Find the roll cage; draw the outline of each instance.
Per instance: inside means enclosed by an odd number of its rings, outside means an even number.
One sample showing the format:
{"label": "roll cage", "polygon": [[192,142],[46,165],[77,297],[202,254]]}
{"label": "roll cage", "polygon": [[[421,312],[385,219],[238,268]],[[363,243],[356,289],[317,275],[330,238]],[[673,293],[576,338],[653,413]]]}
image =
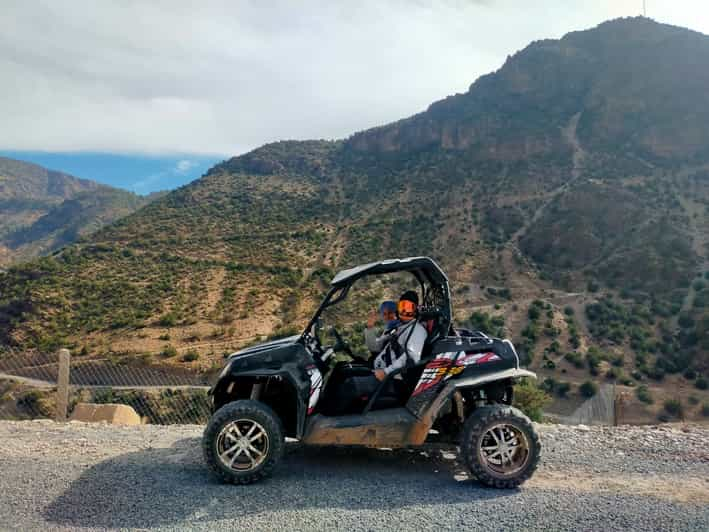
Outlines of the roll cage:
{"label": "roll cage", "polygon": [[419,320],[435,320],[436,333],[441,336],[445,336],[451,328],[452,313],[449,283],[446,275],[434,260],[428,257],[411,257],[400,259],[389,259],[358,266],[338,272],[331,282],[329,290],[302,334],[307,334],[311,331],[325,309],[340,302],[346,298],[351,287],[356,281],[364,277],[368,276],[402,272],[408,272],[412,274],[420,285],[423,296],[419,309]]}

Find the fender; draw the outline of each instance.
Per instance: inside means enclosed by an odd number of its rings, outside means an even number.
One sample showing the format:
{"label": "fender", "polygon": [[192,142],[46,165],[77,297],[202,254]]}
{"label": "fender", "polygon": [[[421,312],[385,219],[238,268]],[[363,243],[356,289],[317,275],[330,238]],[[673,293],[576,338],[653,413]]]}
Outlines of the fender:
{"label": "fender", "polygon": [[[236,380],[243,378],[257,380],[260,378],[276,378],[280,379],[293,389],[296,400],[296,408],[297,418],[295,430],[295,437],[300,438],[303,436],[307,410],[306,402],[310,394],[310,378],[306,375],[307,379],[301,378],[296,372],[285,370],[261,370],[239,371],[230,371],[230,363],[220,375],[218,380],[208,393],[212,396],[212,403],[213,411],[217,409],[217,397],[223,394],[227,394],[229,385]],[[258,400],[258,397],[250,397]]]}
{"label": "fender", "polygon": [[536,379],[537,375],[533,372],[528,370],[516,368],[512,368],[475,377],[457,379],[450,381],[443,391],[443,393],[451,386],[450,393],[452,394],[455,389],[464,388],[476,387],[489,382],[509,379],[532,378]]}
{"label": "fender", "polygon": [[412,427],[407,438],[409,445],[422,445],[425,441],[428,434],[432,426],[440,411],[456,390],[461,389],[474,388],[490,382],[505,380],[514,380],[526,377],[537,379],[536,373],[527,370],[516,368],[511,368],[488,374],[467,378],[449,380],[441,391],[435,398]]}

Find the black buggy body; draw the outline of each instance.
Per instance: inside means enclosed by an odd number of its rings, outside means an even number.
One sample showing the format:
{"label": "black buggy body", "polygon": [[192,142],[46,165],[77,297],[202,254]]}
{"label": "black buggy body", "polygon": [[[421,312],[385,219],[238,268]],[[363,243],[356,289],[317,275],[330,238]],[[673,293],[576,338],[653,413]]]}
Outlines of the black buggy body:
{"label": "black buggy body", "polygon": [[[528,418],[511,406],[514,381],[536,375],[519,367],[519,359],[511,341],[491,338],[479,332],[457,329],[452,325],[450,293],[447,277],[432,259],[425,257],[386,260],[343,270],[336,275],[325,298],[302,334],[254,346],[232,354],[211,391],[214,414],[205,431],[203,445],[206,461],[224,480],[246,484],[269,474],[279,459],[286,435],[312,445],[354,445],[392,448],[423,445],[430,436],[457,441],[473,475],[486,484],[499,487],[516,487],[533,473],[539,456],[539,440]],[[417,317],[428,333],[420,361],[389,374],[383,382],[376,381],[368,364],[354,361],[331,364],[333,353],[340,351],[352,353],[336,329],[330,329],[335,344],[326,346],[320,336],[320,317],[324,310],[345,300],[353,284],[363,277],[409,271],[417,283],[421,296]]]}

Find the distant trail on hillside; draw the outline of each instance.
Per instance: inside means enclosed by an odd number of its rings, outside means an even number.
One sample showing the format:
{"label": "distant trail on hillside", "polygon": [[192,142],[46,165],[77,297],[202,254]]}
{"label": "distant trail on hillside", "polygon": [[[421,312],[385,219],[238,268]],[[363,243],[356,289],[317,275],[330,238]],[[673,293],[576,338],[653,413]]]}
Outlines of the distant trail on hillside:
{"label": "distant trail on hillside", "polygon": [[[679,194],[678,199],[688,218],[693,250],[698,258],[698,273],[709,271],[709,253],[707,253],[707,246],[709,246],[709,228],[705,219],[701,216],[704,211],[704,205],[696,202],[694,200]],[[690,285],[681,306],[680,312],[673,319],[676,325],[679,315],[691,308],[696,291],[691,283]],[[701,221],[705,221],[703,225],[697,222],[694,214],[698,215]]]}
{"label": "distant trail on hillside", "polygon": [[566,128],[562,128],[562,135],[567,142],[571,146],[573,151],[572,156],[572,164],[571,179],[559,188],[567,186],[572,182],[579,178],[580,175],[583,168],[583,164],[586,157],[586,152],[582,147],[578,139],[577,132],[578,123],[581,115],[581,112],[574,114]]}
{"label": "distant trail on hillside", "polygon": [[543,214],[554,199],[564,192],[581,176],[586,156],[586,152],[580,144],[577,134],[577,128],[579,120],[581,116],[581,111],[571,117],[567,126],[561,129],[561,133],[564,140],[572,147],[572,165],[570,178],[559,186],[546,195],[546,199],[543,203],[525,223],[511,237],[510,241],[513,246],[517,246],[520,239],[529,229]]}
{"label": "distant trail on hillside", "polygon": [[329,257],[332,266],[337,264],[336,255],[330,257],[328,255],[334,252],[335,245],[341,235],[340,234],[345,218],[345,210],[344,205],[345,199],[342,180],[340,176],[333,176],[331,189],[333,196],[337,198],[338,208],[338,214],[332,236],[323,245],[311,268],[305,268],[301,282],[301,286],[307,284],[309,277],[320,264],[327,264]]}

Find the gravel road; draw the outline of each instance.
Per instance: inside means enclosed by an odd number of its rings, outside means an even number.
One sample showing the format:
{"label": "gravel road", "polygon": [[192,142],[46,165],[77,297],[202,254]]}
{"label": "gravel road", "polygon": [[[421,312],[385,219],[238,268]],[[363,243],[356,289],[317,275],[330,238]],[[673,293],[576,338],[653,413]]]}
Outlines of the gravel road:
{"label": "gravel road", "polygon": [[400,530],[482,529],[487,530],[709,530],[709,427],[620,428],[540,426],[544,455],[538,472],[520,490],[488,490],[469,478],[451,448],[432,447],[425,450],[318,449],[289,444],[286,457],[272,479],[250,486],[223,485],[214,480],[203,464],[199,447],[202,427],[190,426],[117,427],[98,424],[2,421],[0,425],[0,529],[45,530],[126,528],[130,529],[369,530],[389,529]]}

